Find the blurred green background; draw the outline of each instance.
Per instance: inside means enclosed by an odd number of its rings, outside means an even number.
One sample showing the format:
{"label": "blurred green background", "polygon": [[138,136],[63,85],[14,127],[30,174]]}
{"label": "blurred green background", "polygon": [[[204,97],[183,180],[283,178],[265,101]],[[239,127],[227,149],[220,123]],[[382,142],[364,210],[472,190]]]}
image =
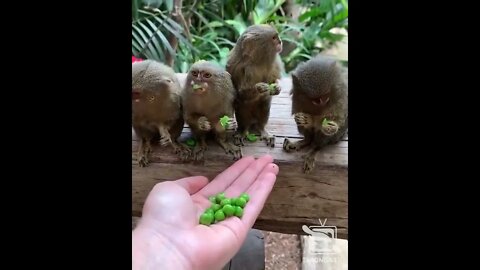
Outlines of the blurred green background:
{"label": "blurred green background", "polygon": [[273,23],[279,32],[284,45],[281,55],[287,73],[294,69],[298,63],[309,59],[319,53],[335,54],[344,64],[348,64],[347,50],[348,20],[348,0],[318,0],[314,1],[298,0],[132,0],[132,55],[145,59],[154,59],[172,66],[176,72],[187,72],[193,62],[203,59],[216,62],[222,66],[225,66],[229,52],[242,32],[251,24]]}

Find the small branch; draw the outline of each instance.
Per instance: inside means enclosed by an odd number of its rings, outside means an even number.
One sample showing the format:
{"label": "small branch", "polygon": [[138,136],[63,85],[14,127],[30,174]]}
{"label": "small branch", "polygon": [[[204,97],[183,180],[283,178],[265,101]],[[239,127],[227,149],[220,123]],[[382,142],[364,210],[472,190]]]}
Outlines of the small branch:
{"label": "small branch", "polygon": [[[173,20],[177,22],[178,24],[182,25],[188,40],[191,40],[189,29],[182,12],[182,8],[183,2],[182,0],[175,0],[174,3],[174,10],[171,15],[172,15]],[[174,34],[170,33],[168,39],[169,42],[172,48],[176,51],[178,46],[178,41]],[[175,56],[176,55],[172,55],[168,52],[166,52],[166,64],[173,67]]]}

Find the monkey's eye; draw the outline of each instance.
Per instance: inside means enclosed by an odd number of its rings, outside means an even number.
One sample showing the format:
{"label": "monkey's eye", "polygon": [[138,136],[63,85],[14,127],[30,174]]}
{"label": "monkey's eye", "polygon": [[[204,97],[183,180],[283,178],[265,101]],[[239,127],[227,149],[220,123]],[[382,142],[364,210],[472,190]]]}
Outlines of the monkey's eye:
{"label": "monkey's eye", "polygon": [[279,37],[275,36],[271,39],[275,40]]}
{"label": "monkey's eye", "polygon": [[193,71],[191,72],[194,77],[195,77],[199,74],[198,73],[197,71]]}
{"label": "monkey's eye", "polygon": [[168,79],[164,80],[168,83],[172,83],[172,80]]}
{"label": "monkey's eye", "polygon": [[211,76],[211,74],[209,73],[205,73],[204,76],[206,78],[210,78]]}

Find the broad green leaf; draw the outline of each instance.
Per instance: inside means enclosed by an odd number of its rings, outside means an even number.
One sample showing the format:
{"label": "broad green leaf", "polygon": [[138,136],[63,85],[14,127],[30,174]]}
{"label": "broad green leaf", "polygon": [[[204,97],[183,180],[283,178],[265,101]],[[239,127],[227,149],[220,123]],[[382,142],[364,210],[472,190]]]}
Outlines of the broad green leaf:
{"label": "broad green leaf", "polygon": [[228,48],[222,47],[224,48],[221,48],[220,54],[219,54],[221,58],[223,58],[227,57],[230,51]]}
{"label": "broad green leaf", "polygon": [[144,5],[145,5],[152,8],[156,8],[160,7],[163,2],[163,0],[143,0]]}
{"label": "broad green leaf", "polygon": [[224,26],[222,25],[224,24],[218,21],[213,21],[211,22],[206,25],[208,28],[212,28]]}
{"label": "broad green leaf", "polygon": [[170,13],[173,9],[174,3],[174,0],[166,0],[167,11],[168,10]]}
{"label": "broad green leaf", "polygon": [[306,51],[308,51],[306,47],[305,48],[304,44],[296,40],[294,40],[290,38],[286,37],[284,37],[280,38],[284,41],[290,42],[295,44],[298,47]]}
{"label": "broad green leaf", "polygon": [[234,20],[225,20],[225,23],[232,26],[234,28],[238,35],[240,35],[245,31],[247,27],[244,23]]}
{"label": "broad green leaf", "polygon": [[221,51],[217,44],[211,40],[200,36],[194,36],[198,39],[201,40],[210,44],[218,51],[218,52],[220,56]]}

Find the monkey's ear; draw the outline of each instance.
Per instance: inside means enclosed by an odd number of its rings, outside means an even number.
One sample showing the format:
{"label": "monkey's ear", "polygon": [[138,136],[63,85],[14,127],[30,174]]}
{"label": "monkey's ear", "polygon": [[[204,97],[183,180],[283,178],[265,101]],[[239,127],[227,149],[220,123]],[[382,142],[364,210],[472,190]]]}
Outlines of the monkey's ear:
{"label": "monkey's ear", "polygon": [[245,56],[247,57],[251,56],[251,54],[253,50],[252,46],[254,45],[252,41],[253,34],[249,33],[246,33],[243,38],[242,42],[241,43],[242,53],[243,55],[241,56]]}

